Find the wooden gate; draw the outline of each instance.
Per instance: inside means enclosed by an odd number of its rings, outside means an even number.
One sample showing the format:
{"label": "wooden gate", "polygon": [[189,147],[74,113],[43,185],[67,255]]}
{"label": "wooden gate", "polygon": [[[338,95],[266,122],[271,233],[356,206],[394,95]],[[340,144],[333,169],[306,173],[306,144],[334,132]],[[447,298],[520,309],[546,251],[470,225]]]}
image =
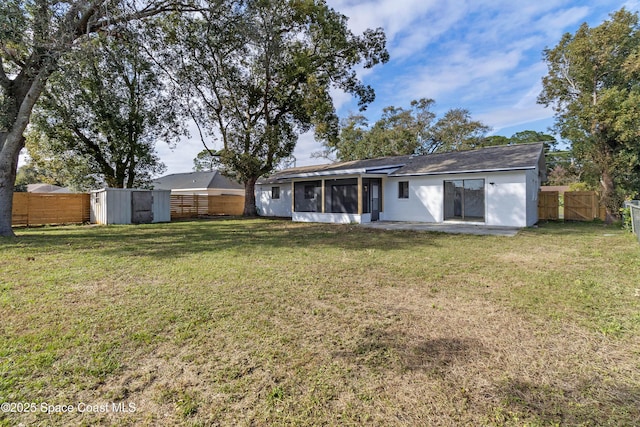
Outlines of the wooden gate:
{"label": "wooden gate", "polygon": [[539,193],[538,202],[538,220],[559,220],[559,191],[544,191]]}
{"label": "wooden gate", "polygon": [[597,218],[604,220],[606,216],[606,209],[600,204],[598,194],[593,191],[573,191],[564,193],[564,220],[583,221],[591,221]]}

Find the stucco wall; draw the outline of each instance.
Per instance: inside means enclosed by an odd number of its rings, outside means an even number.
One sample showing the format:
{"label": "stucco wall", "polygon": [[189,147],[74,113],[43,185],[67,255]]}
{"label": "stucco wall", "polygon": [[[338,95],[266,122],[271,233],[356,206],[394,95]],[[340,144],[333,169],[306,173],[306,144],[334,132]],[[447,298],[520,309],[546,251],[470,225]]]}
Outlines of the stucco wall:
{"label": "stucco wall", "polygon": [[326,213],[304,212],[294,212],[292,218],[293,221],[300,222],[332,223],[339,224],[346,224],[355,223],[370,222],[370,214],[362,214],[364,215],[341,213]]}
{"label": "stucco wall", "polygon": [[[292,217],[291,206],[292,206],[291,183],[285,183],[283,184],[272,184],[256,185],[256,205],[259,215],[263,216],[278,217]],[[271,195],[272,187],[280,187],[280,199],[271,199]]]}
{"label": "stucco wall", "polygon": [[525,227],[527,224],[527,209],[526,200],[527,196],[526,181],[526,171],[517,171],[515,172],[507,172],[492,174],[487,177],[485,182],[486,188],[486,203],[487,209],[486,224],[497,226]]}
{"label": "stucco wall", "polygon": [[[475,174],[463,174],[439,176],[393,177],[387,178],[384,183],[384,211],[381,215],[381,220],[398,221],[443,222],[444,180],[473,179],[485,179],[485,225],[523,227],[528,225],[527,202],[526,175],[525,171],[506,172]],[[398,199],[398,185],[399,181],[409,181],[409,199]]]}
{"label": "stucco wall", "polygon": [[538,194],[540,186],[538,171],[530,170],[526,172],[527,178],[527,226],[531,226],[538,222]]}
{"label": "stucco wall", "polygon": [[[437,179],[426,177],[405,177],[399,178],[394,177],[383,180],[383,210],[380,215],[380,220],[397,221],[442,222],[443,212],[442,208],[443,196],[443,188],[442,179]],[[399,199],[399,181],[409,181],[409,198],[405,199]]]}

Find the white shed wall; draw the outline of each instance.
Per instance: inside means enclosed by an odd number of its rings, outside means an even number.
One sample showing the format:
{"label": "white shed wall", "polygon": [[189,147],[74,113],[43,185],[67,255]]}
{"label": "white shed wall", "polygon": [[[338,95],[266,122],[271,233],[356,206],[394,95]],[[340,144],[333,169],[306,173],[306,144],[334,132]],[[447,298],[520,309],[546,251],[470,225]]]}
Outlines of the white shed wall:
{"label": "white shed wall", "polygon": [[[256,185],[256,205],[259,215],[271,217],[292,217],[292,186],[290,182],[286,183],[278,184],[266,184]],[[272,187],[280,187],[280,199],[271,199]]]}
{"label": "white shed wall", "polygon": [[166,222],[171,222],[170,202],[171,204],[171,191],[167,190],[153,190],[153,208],[152,206],[153,213],[153,223]]}
{"label": "white shed wall", "polygon": [[127,189],[107,189],[107,206],[106,204],[107,212],[107,224],[131,224],[131,191]]}
{"label": "white shed wall", "polygon": [[[90,201],[90,219],[91,223],[102,224],[131,224],[132,209],[131,202],[131,193],[135,191],[148,191],[150,190],[132,189],[120,189],[109,188],[91,192]],[[153,215],[153,223],[170,221],[170,196],[171,192],[168,190],[153,190],[153,203],[152,207]]]}

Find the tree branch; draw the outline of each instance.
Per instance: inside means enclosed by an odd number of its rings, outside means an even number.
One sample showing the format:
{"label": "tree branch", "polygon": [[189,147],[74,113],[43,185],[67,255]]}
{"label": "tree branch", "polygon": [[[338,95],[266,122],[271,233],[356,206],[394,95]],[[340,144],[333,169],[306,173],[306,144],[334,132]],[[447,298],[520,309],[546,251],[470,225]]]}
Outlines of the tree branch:
{"label": "tree branch", "polygon": [[4,69],[4,65],[3,63],[2,56],[0,56],[0,84],[3,88],[7,89],[11,83],[11,80],[8,78]]}

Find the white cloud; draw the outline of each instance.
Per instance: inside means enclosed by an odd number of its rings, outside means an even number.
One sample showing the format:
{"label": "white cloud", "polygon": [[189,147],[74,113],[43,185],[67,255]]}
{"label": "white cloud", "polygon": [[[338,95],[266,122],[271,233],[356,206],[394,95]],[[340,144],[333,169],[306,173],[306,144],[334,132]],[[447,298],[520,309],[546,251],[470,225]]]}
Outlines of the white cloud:
{"label": "white cloud", "polygon": [[313,130],[300,135],[299,139],[293,154],[296,160],[296,166],[303,166],[327,163],[329,162],[325,159],[319,159],[310,157],[312,153],[322,151],[322,144],[314,139]]}

